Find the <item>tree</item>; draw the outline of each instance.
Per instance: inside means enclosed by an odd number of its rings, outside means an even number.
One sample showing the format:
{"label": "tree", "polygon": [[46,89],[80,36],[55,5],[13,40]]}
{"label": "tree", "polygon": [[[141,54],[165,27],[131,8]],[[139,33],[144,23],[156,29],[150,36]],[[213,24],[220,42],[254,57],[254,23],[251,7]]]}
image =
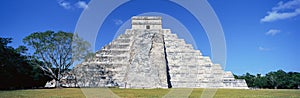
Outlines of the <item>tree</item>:
{"label": "tree", "polygon": [[287,79],[287,73],[282,70],[279,70],[275,72],[270,72],[267,74],[266,75],[266,76],[268,79],[271,85],[272,86],[276,89],[279,87],[284,88],[285,85],[288,80]]}
{"label": "tree", "polygon": [[297,87],[300,86],[300,73],[298,72],[288,72],[287,75],[288,73],[288,77],[289,83],[287,84],[287,88],[291,88],[295,89],[299,88]]}
{"label": "tree", "polygon": [[47,81],[47,77],[43,75],[41,70],[37,69],[37,66],[31,63],[33,59],[29,59],[29,57],[24,55],[22,55],[22,53],[26,53],[27,49],[25,46],[20,46],[19,48],[15,49],[12,47],[7,45],[7,44],[12,42],[12,38],[0,38],[0,81],[0,89],[10,89],[27,88],[38,87],[43,86],[46,81]]}
{"label": "tree", "polygon": [[55,33],[54,31],[47,31],[43,32],[36,32],[31,34],[23,39],[23,42],[29,46],[30,46],[35,49],[34,56],[35,57],[40,60],[44,62],[45,63],[39,64],[41,69],[45,72],[45,74],[54,79],[57,81],[56,86],[56,87],[60,87],[59,82],[61,78],[61,73],[62,73],[67,70],[73,64],[75,60],[79,60],[83,59],[86,55],[90,53],[89,49],[90,45],[87,41],[85,41],[72,33],[65,32],[61,31]]}
{"label": "tree", "polygon": [[241,79],[240,76],[239,76],[235,74],[233,74],[234,78],[237,79]]}
{"label": "tree", "polygon": [[243,76],[245,77],[242,78],[244,78],[246,82],[249,87],[255,87],[254,83],[255,77],[256,76],[249,74],[251,73],[245,73],[247,74]]}
{"label": "tree", "polygon": [[267,84],[267,79],[263,76],[260,75],[262,74],[257,74],[254,81],[254,86],[260,88],[262,88],[267,87],[268,83]]}
{"label": "tree", "polygon": [[235,78],[238,79],[245,79],[249,87],[267,88],[271,88],[278,89],[276,88],[283,89],[296,89],[300,87],[300,73],[298,72],[290,72],[286,73],[285,71],[281,70],[277,70],[277,71],[268,73],[264,76],[263,76],[260,74],[258,74],[255,76],[248,73],[245,74],[241,76],[234,75]]}

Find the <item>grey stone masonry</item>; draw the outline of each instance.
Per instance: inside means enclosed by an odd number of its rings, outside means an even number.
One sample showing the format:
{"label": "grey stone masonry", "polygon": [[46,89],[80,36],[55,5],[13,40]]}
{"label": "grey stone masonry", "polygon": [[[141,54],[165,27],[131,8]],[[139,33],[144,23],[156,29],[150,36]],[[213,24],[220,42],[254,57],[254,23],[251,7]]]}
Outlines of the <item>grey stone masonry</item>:
{"label": "grey stone masonry", "polygon": [[177,35],[172,33],[170,29],[162,29],[162,18],[157,16],[134,16],[132,19],[132,29],[127,29],[124,34],[122,34],[98,51],[94,57],[83,62],[75,67],[74,68],[71,73],[76,76],[76,85],[82,87],[108,87],[131,88],[209,88],[237,88],[246,89],[248,88],[245,80],[235,80],[231,72],[224,72],[220,64],[214,64],[208,56],[203,56],[199,50],[195,50],[191,44],[187,44],[184,39],[177,38]]}

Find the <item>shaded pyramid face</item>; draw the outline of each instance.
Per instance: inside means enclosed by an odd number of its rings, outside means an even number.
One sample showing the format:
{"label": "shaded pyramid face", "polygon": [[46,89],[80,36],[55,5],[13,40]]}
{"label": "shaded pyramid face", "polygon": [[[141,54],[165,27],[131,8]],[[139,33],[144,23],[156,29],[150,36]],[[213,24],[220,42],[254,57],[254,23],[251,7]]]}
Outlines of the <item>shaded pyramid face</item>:
{"label": "shaded pyramid face", "polygon": [[195,50],[192,45],[186,43],[184,39],[179,39],[176,34],[171,33],[171,29],[162,29],[162,24],[161,17],[149,16],[137,16],[132,18],[132,29],[127,29],[125,33],[119,36],[100,50],[96,52],[96,55],[92,58],[76,66],[73,70],[76,75],[77,81],[77,85],[81,87],[103,87],[116,86],[122,88],[171,88],[169,87],[178,88],[196,88],[200,87],[207,88],[248,88],[244,80],[235,80],[230,72],[224,72],[220,65],[212,63],[209,57],[203,56],[199,50]]}

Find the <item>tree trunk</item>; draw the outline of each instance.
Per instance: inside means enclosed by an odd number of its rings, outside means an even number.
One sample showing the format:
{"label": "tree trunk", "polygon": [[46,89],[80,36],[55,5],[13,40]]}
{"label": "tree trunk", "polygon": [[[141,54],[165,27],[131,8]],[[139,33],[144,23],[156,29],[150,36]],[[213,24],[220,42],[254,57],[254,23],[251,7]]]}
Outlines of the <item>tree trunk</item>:
{"label": "tree trunk", "polygon": [[58,79],[56,81],[56,88],[60,88],[60,83],[59,82],[61,81],[59,81],[61,77],[60,76],[61,70],[60,69],[60,65],[58,68],[58,72],[57,77]]}
{"label": "tree trunk", "polygon": [[60,85],[59,80],[56,80],[56,88],[60,88]]}

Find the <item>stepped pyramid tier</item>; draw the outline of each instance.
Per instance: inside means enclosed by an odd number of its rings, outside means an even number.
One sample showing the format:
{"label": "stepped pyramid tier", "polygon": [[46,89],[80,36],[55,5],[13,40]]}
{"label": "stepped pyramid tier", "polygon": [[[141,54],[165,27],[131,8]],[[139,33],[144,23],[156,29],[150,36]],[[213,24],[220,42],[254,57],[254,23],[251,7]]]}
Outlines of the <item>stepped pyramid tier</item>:
{"label": "stepped pyramid tier", "polygon": [[75,67],[72,72],[76,75],[77,85],[81,87],[103,87],[116,86],[122,88],[200,88],[248,88],[245,80],[238,80],[234,78],[231,72],[224,72],[220,64],[214,64],[209,57],[203,56],[199,50],[195,50],[191,44],[187,44],[184,39],[177,38],[177,35],[172,33],[170,29],[162,29],[162,18],[157,16],[134,16],[132,19],[132,28],[126,30],[124,34],[122,34],[98,51],[94,57],[83,62]]}

